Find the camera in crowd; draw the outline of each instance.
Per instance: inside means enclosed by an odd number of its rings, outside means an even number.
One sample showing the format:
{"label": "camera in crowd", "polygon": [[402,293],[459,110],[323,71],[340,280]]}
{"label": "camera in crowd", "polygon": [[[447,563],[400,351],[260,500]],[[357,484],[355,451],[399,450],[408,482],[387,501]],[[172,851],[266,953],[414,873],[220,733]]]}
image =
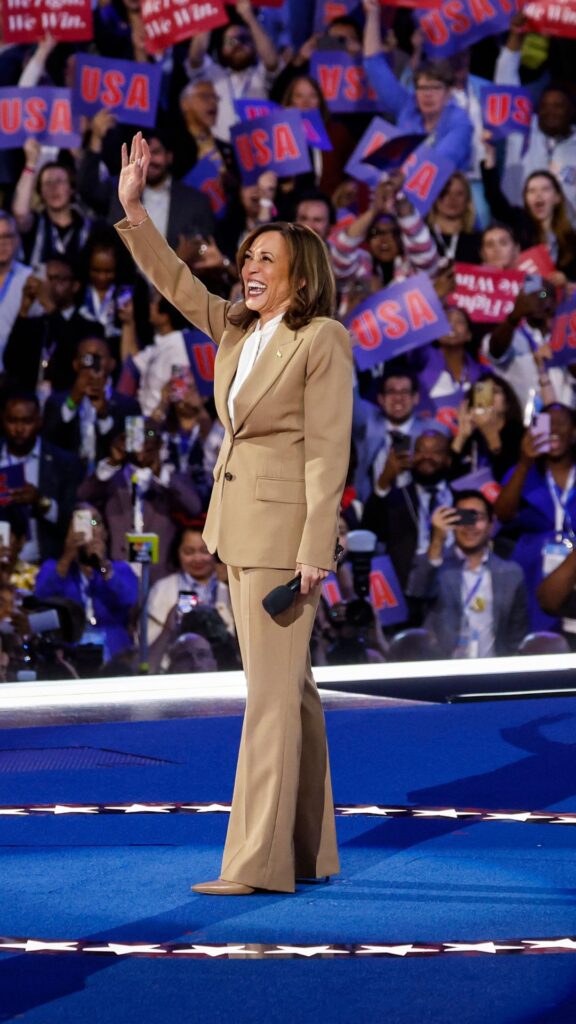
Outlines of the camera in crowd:
{"label": "camera in crowd", "polygon": [[83,368],[92,370],[97,373],[101,371],[102,367],[102,358],[100,353],[86,352],[81,357],[81,364]]}
{"label": "camera in crowd", "polygon": [[0,638],[3,651],[8,658],[6,678],[13,681],[23,681],[37,679],[59,679],[65,676],[74,677],[95,675],[101,665],[103,658],[103,648],[97,644],[78,645],[85,628],[85,615],[83,607],[78,603],[70,599],[54,597],[49,600],[41,600],[32,595],[27,595],[22,598],[21,608],[24,625],[4,621],[0,623]]}
{"label": "camera in crowd", "polygon": [[330,612],[331,623],[336,630],[337,636],[327,653],[328,662],[334,665],[366,662],[367,658],[366,648],[369,644],[369,633],[374,624],[374,610],[370,601],[370,572],[377,539],[375,534],[368,530],[352,530],[347,535],[347,553],[352,572],[354,590],[356,597],[333,606]]}

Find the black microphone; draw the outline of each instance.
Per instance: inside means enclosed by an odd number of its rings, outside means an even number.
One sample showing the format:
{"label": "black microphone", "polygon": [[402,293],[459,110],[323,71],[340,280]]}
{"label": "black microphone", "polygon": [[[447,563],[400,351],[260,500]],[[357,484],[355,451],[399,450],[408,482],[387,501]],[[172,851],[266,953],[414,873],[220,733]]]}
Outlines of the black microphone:
{"label": "black microphone", "polygon": [[292,604],[300,590],[301,575],[299,574],[286,584],[278,586],[271,591],[263,598],[262,603],[265,610],[273,617],[286,610]]}

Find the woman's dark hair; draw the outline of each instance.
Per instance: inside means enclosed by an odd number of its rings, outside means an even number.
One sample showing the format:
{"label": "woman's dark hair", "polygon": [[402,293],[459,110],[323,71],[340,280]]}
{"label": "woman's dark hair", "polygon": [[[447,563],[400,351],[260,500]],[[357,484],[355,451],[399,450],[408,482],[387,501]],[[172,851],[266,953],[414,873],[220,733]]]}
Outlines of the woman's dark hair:
{"label": "woman's dark hair", "polygon": [[[518,398],[515,392],[507,380],[491,372],[487,371],[480,375],[478,382],[491,381],[501,389],[505,397],[506,403],[506,422],[516,423],[522,426],[523,420],[523,415],[521,406]],[[469,393],[469,402],[472,406],[473,396],[473,388]]]}
{"label": "woman's dark hair", "polygon": [[319,102],[318,108],[324,123],[328,121],[330,115],[326,101],[318,83],[314,78],[306,74],[299,74],[290,81],[282,96],[281,104],[286,107],[290,107],[292,103],[292,97],[296,86],[300,81],[304,81],[313,87]]}
{"label": "woman's dark hair", "polygon": [[[260,226],[252,231],[241,244],[237,257],[238,270],[241,275],[246,255],[258,237],[266,233],[275,232],[282,236],[287,246],[289,263],[289,280],[291,295],[290,305],[284,316],[284,321],[289,328],[297,330],[305,326],[315,317],[333,317],[336,303],[336,284],[326,245],[312,229],[299,224],[284,222],[275,222]],[[253,312],[243,302],[238,304],[238,311],[228,315],[228,320],[231,324],[246,329],[258,316]]]}
{"label": "woman's dark hair", "polygon": [[558,242],[558,256],[557,265],[560,269],[573,261],[576,244],[576,235],[568,217],[566,198],[562,188],[556,177],[550,172],[544,169],[533,172],[526,178],[523,189],[523,199],[526,210],[536,230],[538,242],[543,243],[547,242],[546,234],[540,222],[535,219],[526,207],[526,195],[530,182],[537,178],[545,178],[552,186],[559,200],[553,211],[551,229]]}
{"label": "woman's dark hair", "polygon": [[186,633],[195,633],[205,638],[210,644],[219,670],[233,670],[240,667],[240,661],[235,640],[228,631],[222,618],[216,609],[200,604],[184,615],[179,627],[179,635]]}

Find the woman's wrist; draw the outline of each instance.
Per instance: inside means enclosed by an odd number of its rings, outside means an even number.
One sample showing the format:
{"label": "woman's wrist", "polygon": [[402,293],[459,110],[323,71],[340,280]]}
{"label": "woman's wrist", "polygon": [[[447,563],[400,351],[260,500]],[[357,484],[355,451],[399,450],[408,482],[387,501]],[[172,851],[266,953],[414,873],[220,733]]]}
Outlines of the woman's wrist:
{"label": "woman's wrist", "polygon": [[140,203],[133,205],[128,205],[124,206],[126,218],[130,223],[130,227],[137,227],[148,219],[148,214],[144,206]]}

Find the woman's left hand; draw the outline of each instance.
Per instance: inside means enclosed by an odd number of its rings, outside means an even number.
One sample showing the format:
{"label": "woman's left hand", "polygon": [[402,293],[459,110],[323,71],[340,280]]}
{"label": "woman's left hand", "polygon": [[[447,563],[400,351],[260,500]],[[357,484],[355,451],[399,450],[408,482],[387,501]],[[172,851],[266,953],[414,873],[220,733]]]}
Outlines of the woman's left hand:
{"label": "woman's left hand", "polygon": [[328,576],[327,570],[300,563],[296,563],[296,573],[301,575],[300,594],[307,595]]}

